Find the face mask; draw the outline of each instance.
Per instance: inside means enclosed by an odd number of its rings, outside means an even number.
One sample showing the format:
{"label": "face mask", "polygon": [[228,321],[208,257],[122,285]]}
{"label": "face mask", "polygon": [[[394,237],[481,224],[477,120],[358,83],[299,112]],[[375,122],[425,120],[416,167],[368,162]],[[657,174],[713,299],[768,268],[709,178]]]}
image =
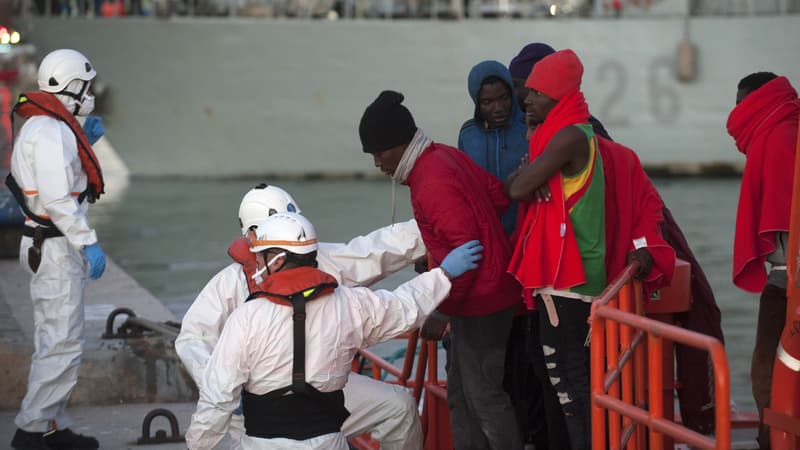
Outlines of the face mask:
{"label": "face mask", "polygon": [[67,110],[78,116],[87,116],[94,110],[95,102],[95,97],[89,93],[90,89],[91,81],[76,80],[72,80],[62,92],[55,95],[64,105]]}
{"label": "face mask", "polygon": [[75,115],[82,116],[88,116],[94,110],[95,104],[95,97],[92,95],[86,94],[83,98],[82,102],[81,102],[77,112]]}

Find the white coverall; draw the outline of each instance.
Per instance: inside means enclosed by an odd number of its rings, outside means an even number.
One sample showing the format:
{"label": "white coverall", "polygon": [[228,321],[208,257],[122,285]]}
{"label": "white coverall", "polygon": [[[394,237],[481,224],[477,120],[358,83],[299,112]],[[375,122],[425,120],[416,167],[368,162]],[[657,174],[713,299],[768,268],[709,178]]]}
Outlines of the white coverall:
{"label": "white coverall", "polygon": [[[393,291],[380,290],[373,292],[367,288],[339,286],[333,293],[306,303],[306,381],[322,392],[329,392],[344,388],[351,370],[352,360],[358,348],[375,344],[419,326],[449,293],[451,283],[439,268],[413,278]],[[293,355],[293,308],[263,299],[256,299],[239,306],[229,318],[203,375],[198,406],[185,438],[190,449],[212,449],[224,436],[233,410],[239,406],[242,387],[252,394],[262,395],[291,384]],[[241,449],[304,449],[347,450],[347,444],[343,433],[332,433],[301,441],[258,438],[246,435],[241,438]]]}
{"label": "white coverall", "polygon": [[[371,285],[386,276],[403,268],[424,255],[426,251],[415,220],[380,228],[364,236],[356,237],[346,244],[338,243],[319,243],[317,258],[319,269],[332,275],[341,285],[352,286]],[[384,450],[418,450],[422,448],[422,431],[415,402],[404,388],[350,372],[348,382],[344,389],[345,405],[351,414],[343,425],[343,434],[354,437],[368,431]],[[222,270],[209,281],[183,317],[180,335],[175,342],[176,351],[198,386],[202,387],[202,374],[229,316],[250,294],[241,264],[233,263]],[[243,428],[243,418],[234,414],[230,424],[232,436],[236,441]]]}
{"label": "white coverall", "polygon": [[[71,421],[65,410],[66,403],[77,380],[84,339],[84,306],[83,299],[87,269],[81,247],[97,243],[97,236],[87,220],[88,202],[78,204],[77,197],[87,187],[87,177],[82,168],[75,136],[66,124],[50,117],[35,116],[28,119],[22,128],[14,145],[10,170],[25,194],[28,208],[39,217],[49,217],[64,236],[45,239],[43,243],[41,263],[37,273],[33,274],[28,265],[28,250],[32,243],[32,238],[23,236],[20,246],[20,262],[31,274],[30,291],[34,313],[34,347],[27,391],[15,421],[18,428],[29,432],[45,432],[52,428],[52,420],[56,421],[58,429],[69,428]],[[28,218],[26,226],[37,225]]]}

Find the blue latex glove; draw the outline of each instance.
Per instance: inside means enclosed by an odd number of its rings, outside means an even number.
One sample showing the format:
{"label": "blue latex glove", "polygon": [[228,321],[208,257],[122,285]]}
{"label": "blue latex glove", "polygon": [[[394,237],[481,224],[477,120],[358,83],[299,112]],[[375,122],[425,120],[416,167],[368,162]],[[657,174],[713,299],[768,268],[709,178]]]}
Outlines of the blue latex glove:
{"label": "blue latex glove", "polygon": [[99,244],[96,243],[83,248],[84,255],[89,264],[89,271],[88,275],[91,280],[95,280],[101,277],[104,271],[106,264],[106,258],[104,253]]}
{"label": "blue latex glove", "polygon": [[443,269],[450,275],[450,279],[456,278],[462,275],[469,270],[478,268],[477,262],[482,258],[483,247],[478,240],[473,240],[459,246],[454,249],[445,257],[440,266]]}
{"label": "blue latex glove", "polygon": [[91,115],[86,118],[83,126],[83,130],[90,144],[93,145],[103,136],[105,131],[102,123],[102,119],[98,116]]}

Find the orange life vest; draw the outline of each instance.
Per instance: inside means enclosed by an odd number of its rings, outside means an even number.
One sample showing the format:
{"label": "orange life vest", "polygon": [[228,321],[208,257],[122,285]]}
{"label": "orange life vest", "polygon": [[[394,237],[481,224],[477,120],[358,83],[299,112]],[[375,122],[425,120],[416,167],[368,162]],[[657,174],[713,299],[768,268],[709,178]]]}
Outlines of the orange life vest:
{"label": "orange life vest", "polygon": [[245,275],[248,287],[248,291],[252,294],[257,291],[258,283],[252,278],[258,269],[257,264],[256,254],[250,251],[250,245],[249,240],[245,237],[239,237],[232,242],[228,249],[228,254],[236,263],[240,264]]}
{"label": "orange life vest", "polygon": [[307,302],[332,292],[339,285],[334,277],[316,268],[305,266],[281,271],[269,275],[258,287],[256,291],[251,294],[251,298],[264,298],[275,303],[291,307],[293,306],[292,300],[302,298]]}
{"label": "orange life vest", "polygon": [[87,174],[88,181],[86,190],[79,195],[79,203],[85,198],[90,203],[94,203],[104,192],[104,183],[100,164],[80,124],[58,99],[55,95],[47,92],[36,91],[21,94],[13,109],[14,112],[27,119],[33,116],[47,116],[63,122],[69,127],[75,136],[78,144],[78,152],[84,172]]}
{"label": "orange life vest", "polygon": [[292,306],[290,299],[298,293],[303,293],[307,302],[320,295],[332,292],[338,285],[336,279],[330,275],[315,268],[303,267],[278,272],[270,275],[260,284],[253,278],[258,269],[256,254],[250,251],[250,242],[247,237],[238,237],[228,247],[228,255],[237,263],[241,265],[247,281],[250,298],[262,297],[283,305]]}

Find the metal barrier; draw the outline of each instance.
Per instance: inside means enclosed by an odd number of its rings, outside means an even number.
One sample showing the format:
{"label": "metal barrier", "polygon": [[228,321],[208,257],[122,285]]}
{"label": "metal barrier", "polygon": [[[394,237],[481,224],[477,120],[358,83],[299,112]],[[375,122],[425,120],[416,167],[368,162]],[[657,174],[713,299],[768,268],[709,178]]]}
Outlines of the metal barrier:
{"label": "metal barrier", "polygon": [[[414,367],[414,361],[417,351],[417,344],[419,340],[419,329],[410,333],[401,335],[396,339],[408,339],[402,368],[398,368],[373,352],[366,349],[358,349],[358,355],[365,360],[369,361],[371,365],[370,370],[372,378],[382,380],[384,371],[398,379],[389,382],[397,384],[412,388],[412,394],[418,405],[422,392],[428,352],[427,341],[423,339],[420,351],[414,380],[409,383],[409,378]],[[381,447],[368,433],[349,439],[350,445],[360,450],[376,450]],[[357,357],[353,362],[353,371],[360,373],[361,365]]]}
{"label": "metal barrier", "polygon": [[425,340],[423,345],[427,347],[427,379],[424,384],[425,396],[421,418],[424,436],[424,450],[453,449],[453,444],[449,408],[447,402],[446,382],[440,381],[438,377],[438,341],[429,341]]}
{"label": "metal barrier", "polygon": [[[613,13],[602,4],[602,0],[593,0],[594,6],[587,9],[571,6],[569,1],[553,0],[469,0],[465,2],[453,0],[344,0],[337,2],[330,0],[153,0],[149,9],[144,9],[140,0],[105,0],[98,2],[94,0],[12,0],[10,4],[14,15],[19,17],[36,16],[61,16],[67,19],[76,17],[101,18],[107,13],[111,16],[105,18],[139,16],[180,16],[193,17],[246,16],[265,19],[278,18],[298,18],[389,19],[397,17],[423,19],[463,19],[467,16],[478,19],[493,19],[499,17],[530,18],[543,18],[557,15],[582,16],[592,13],[594,17],[607,17]],[[629,3],[648,16],[673,16],[686,13],[692,16],[779,15],[795,14],[800,12],[800,0],[782,0],[775,2],[748,0],[695,0],[685,8],[667,8],[660,12],[653,4],[662,2],[647,0],[633,0]],[[106,11],[100,6],[107,3],[115,5]]]}
{"label": "metal barrier", "polygon": [[[446,383],[438,379],[438,341],[422,339],[418,355],[419,330],[412,333],[397,338],[408,338],[403,367],[399,368],[393,365],[373,352],[363,349],[359,350],[359,355],[371,363],[371,376],[376,379],[382,379],[383,371],[392,375],[398,379],[390,382],[412,388],[412,394],[418,405],[424,396],[422,411],[420,416],[424,439],[424,450],[453,449],[448,406],[446,402]],[[348,439],[351,445],[359,450],[376,450],[381,446],[366,434]],[[358,361],[354,360],[353,367],[357,372],[360,365]],[[413,370],[414,372],[414,381],[408,381]]]}
{"label": "metal barrier", "polygon": [[[137,445],[151,445],[169,443],[185,442],[184,436],[180,435],[178,423],[176,416],[169,410],[162,408],[151,410],[145,417],[142,426],[142,435],[137,441]],[[167,419],[170,425],[170,435],[164,430],[158,430],[153,437],[150,433],[153,420],[157,417],[163,417]]]}
{"label": "metal barrier", "polygon": [[[638,263],[634,262],[601,294],[592,306],[591,331],[592,449],[597,450],[625,448],[629,450],[649,449],[660,450],[673,439],[701,449],[731,449],[731,420],[729,400],[729,372],[727,358],[722,343],[717,339],[672,325],[644,317],[644,305],[641,286],[631,278],[638,268]],[[702,435],[671,420],[673,411],[671,402],[665,406],[664,379],[673,373],[664,373],[664,345],[673,342],[706,350],[710,353],[715,376],[716,440]]]}
{"label": "metal barrier", "polygon": [[[592,450],[618,449],[639,450],[672,448],[674,440],[702,449],[730,449],[732,424],[729,397],[729,369],[724,347],[719,340],[660,321],[645,317],[645,305],[641,286],[632,276],[638,269],[638,262],[632,262],[604,291],[592,305],[591,354],[592,432]],[[360,350],[360,354],[371,362],[372,377],[379,379],[384,371],[396,377],[401,385],[412,387],[415,399],[419,402],[425,396],[421,416],[425,450],[449,449],[453,446],[445,381],[439,380],[437,342],[422,339],[414,381],[409,383],[418,340],[418,331],[410,335],[403,368],[398,368],[368,350]],[[715,376],[716,439],[705,436],[681,425],[673,419],[674,414],[672,356],[672,342],[703,349],[710,353]],[[363,450],[380,448],[368,435],[349,440],[355,447]],[[736,417],[742,424],[752,426],[754,419],[751,414]]]}
{"label": "metal barrier", "polygon": [[419,337],[419,331],[416,330],[411,333],[398,336],[398,338],[407,338],[407,344],[405,352],[404,363],[402,368],[398,368],[376,354],[366,349],[361,349],[357,352],[363,357],[372,363],[371,369],[373,378],[378,379],[382,379],[382,372],[385,371],[398,379],[392,383],[409,387],[408,380],[411,374],[413,367],[417,344]]}
{"label": "metal barrier", "polygon": [[[148,335],[157,334],[177,338],[180,332],[180,323],[172,322],[165,322],[161,323],[137,317],[133,310],[126,308],[117,308],[110,313],[106,322],[106,329],[101,337],[104,339],[119,339],[144,337]],[[113,331],[114,320],[121,315],[125,315],[128,317],[118,328],[116,332]]]}

